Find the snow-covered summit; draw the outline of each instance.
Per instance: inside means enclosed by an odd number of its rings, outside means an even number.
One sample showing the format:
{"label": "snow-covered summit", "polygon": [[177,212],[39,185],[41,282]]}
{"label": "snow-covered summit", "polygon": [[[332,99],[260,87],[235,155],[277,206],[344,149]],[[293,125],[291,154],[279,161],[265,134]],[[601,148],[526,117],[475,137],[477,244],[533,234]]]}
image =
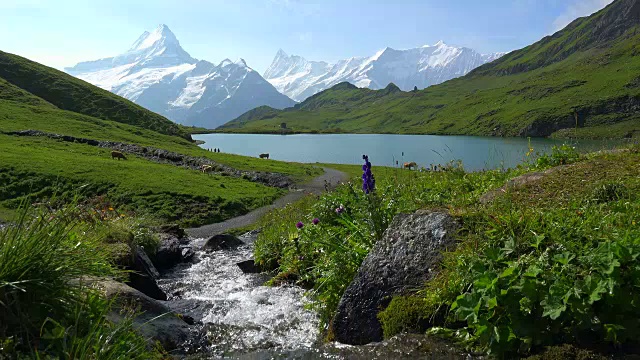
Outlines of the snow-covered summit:
{"label": "snow-covered summit", "polygon": [[174,33],[166,25],[162,24],[151,32],[145,31],[126,52],[114,57],[81,63],[65,69],[68,73],[133,101],[174,121],[184,124],[214,128],[258,106],[266,105],[276,108],[282,108],[295,105],[293,101],[280,93],[241,59],[234,62],[229,59],[222,60],[217,66],[210,62],[193,58],[183,49]]}
{"label": "snow-covered summit", "polygon": [[503,54],[494,54],[482,55],[469,48],[451,46],[439,40],[436,44],[411,49],[399,50],[388,47],[369,57],[358,57],[341,60],[333,64],[320,61],[309,61],[299,56],[286,54],[281,48],[277,53],[271,65],[264,73],[264,77],[281,92],[297,101],[301,101],[314,94],[342,82],[347,81],[357,86],[383,90],[389,83],[393,83],[405,91],[411,90],[416,86],[420,89],[463,75],[483,64],[494,60]]}

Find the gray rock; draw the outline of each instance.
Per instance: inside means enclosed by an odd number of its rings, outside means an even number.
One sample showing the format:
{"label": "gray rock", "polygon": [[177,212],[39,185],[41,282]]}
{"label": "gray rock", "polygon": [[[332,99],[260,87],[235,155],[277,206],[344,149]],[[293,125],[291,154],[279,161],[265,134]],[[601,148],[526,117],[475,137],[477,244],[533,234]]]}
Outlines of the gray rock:
{"label": "gray rock", "polygon": [[249,260],[242,261],[237,263],[236,265],[240,268],[243,273],[260,273],[263,271],[261,267],[255,264],[254,260],[253,259],[249,259]]}
{"label": "gray rock", "polygon": [[122,283],[106,279],[95,280],[94,286],[100,289],[106,295],[107,299],[115,299],[115,309],[108,314],[107,318],[114,323],[120,323],[125,317],[121,312],[122,309],[137,309],[140,313],[134,318],[134,326],[141,335],[148,339],[151,344],[158,340],[166,351],[170,351],[175,349],[190,338],[190,329],[187,323],[183,320],[181,316],[170,310],[166,305],[161,302],[151,298],[137,290]]}
{"label": "gray rock", "polygon": [[132,287],[157,300],[167,301],[167,295],[158,287],[156,280],[160,277],[159,273],[145,252],[141,247],[136,246],[133,250],[133,260],[130,270],[134,270],[129,275],[129,280],[128,284]]}
{"label": "gray rock", "polygon": [[163,272],[180,263],[189,262],[193,257],[195,253],[191,249],[189,245],[185,243],[186,238],[181,239],[171,234],[165,233],[160,235],[160,245],[155,254],[150,258],[159,272]]}
{"label": "gray rock", "polygon": [[220,234],[211,237],[207,241],[203,247],[203,249],[207,251],[230,250],[234,249],[240,246],[244,245],[244,243],[236,237],[232,235],[226,234]]}
{"label": "gray rock", "polygon": [[173,235],[179,239],[182,239],[186,237],[186,235],[185,230],[178,225],[176,224],[164,224],[159,227],[159,232],[166,234],[168,234]]}
{"label": "gray rock", "polygon": [[341,298],[332,326],[337,340],[342,343],[360,345],[382,340],[382,329],[376,315],[387,306],[393,296],[421,289],[425,283],[437,274],[443,251],[453,248],[457,242],[453,236],[458,228],[456,221],[447,213],[424,211],[419,211],[413,214],[401,214],[396,217],[381,239],[374,247],[363,262],[354,279]]}

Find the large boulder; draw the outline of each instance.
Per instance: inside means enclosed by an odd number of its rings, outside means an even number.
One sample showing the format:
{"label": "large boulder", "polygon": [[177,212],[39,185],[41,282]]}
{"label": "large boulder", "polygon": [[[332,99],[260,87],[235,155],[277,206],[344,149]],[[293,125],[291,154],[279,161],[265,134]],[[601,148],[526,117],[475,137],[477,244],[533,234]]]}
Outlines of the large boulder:
{"label": "large boulder", "polygon": [[456,221],[449,214],[422,210],[412,214],[401,214],[395,217],[390,227],[386,230],[382,239],[378,241],[363,262],[356,276],[343,295],[338,306],[337,312],[332,324],[336,340],[342,343],[360,345],[383,340],[383,332],[377,317],[378,313],[388,305],[392,296],[402,294],[422,288],[426,282],[436,275],[443,252],[455,246],[456,242],[454,236],[458,228]]}
{"label": "large boulder", "polygon": [[159,271],[163,272],[178,264],[191,261],[195,254],[188,244],[188,238],[182,237],[177,237],[176,235],[169,233],[160,233],[160,244],[155,254],[151,258],[152,262]]}
{"label": "large boulder", "polygon": [[203,247],[204,251],[232,250],[244,245],[244,242],[232,235],[226,234],[219,234],[209,238]]}
{"label": "large boulder", "polygon": [[175,349],[182,344],[189,340],[190,334],[190,329],[188,325],[181,316],[172,311],[163,303],[154,299],[127,285],[113,280],[105,279],[90,279],[94,286],[101,290],[106,295],[107,299],[114,300],[114,309],[106,316],[111,322],[118,323],[124,320],[127,309],[134,309],[138,312],[134,319],[134,328],[152,344],[158,340],[165,350],[170,351]]}
{"label": "large boulder", "polygon": [[160,277],[159,273],[151,261],[142,247],[136,246],[132,249],[132,260],[130,269],[128,285],[157,300],[167,301],[167,296],[161,288],[157,284],[156,280]]}

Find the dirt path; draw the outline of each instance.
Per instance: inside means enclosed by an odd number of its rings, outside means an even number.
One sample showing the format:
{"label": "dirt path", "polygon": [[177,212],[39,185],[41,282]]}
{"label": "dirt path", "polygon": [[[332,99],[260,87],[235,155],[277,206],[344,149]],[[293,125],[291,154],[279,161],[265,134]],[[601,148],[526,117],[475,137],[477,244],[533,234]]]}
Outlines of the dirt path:
{"label": "dirt path", "polygon": [[263,215],[270,210],[277,208],[281,208],[299,199],[307,194],[319,194],[325,191],[325,180],[329,189],[333,189],[339,184],[348,180],[348,175],[343,172],[329,168],[323,168],[324,173],[307,183],[300,185],[298,189],[291,191],[284,196],[276,200],[273,204],[262,207],[252,211],[244,215],[230,219],[220,223],[211,224],[196,228],[191,228],[186,230],[189,236],[199,238],[204,238],[213,236],[235,228],[247,226],[257,221]]}

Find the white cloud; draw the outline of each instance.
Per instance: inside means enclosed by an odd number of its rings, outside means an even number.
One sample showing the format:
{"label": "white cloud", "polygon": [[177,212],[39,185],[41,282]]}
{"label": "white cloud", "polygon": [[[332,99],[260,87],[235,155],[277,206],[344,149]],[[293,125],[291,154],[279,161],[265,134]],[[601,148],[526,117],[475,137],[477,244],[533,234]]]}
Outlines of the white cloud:
{"label": "white cloud", "polygon": [[555,32],[562,29],[578,17],[587,16],[603,8],[612,2],[614,0],[577,0],[568,5],[564,12],[555,19],[553,23],[553,32]]}

